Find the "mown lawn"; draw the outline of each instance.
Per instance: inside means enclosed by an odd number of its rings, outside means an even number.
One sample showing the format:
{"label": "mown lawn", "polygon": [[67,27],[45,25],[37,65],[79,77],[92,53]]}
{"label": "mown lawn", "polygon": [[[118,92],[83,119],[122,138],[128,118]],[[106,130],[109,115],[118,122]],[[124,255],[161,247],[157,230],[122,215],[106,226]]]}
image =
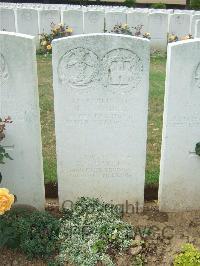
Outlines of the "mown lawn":
{"label": "mown lawn", "polygon": [[[146,175],[146,184],[157,184],[159,176],[160,146],[161,144],[162,119],[163,107],[164,87],[165,77],[165,71],[166,57],[158,55],[151,58],[150,84],[149,107],[148,132],[147,158]],[[52,74],[51,57],[38,56],[38,66],[39,86],[41,117],[42,135],[43,147],[44,167],[45,183],[56,181],[57,177],[56,172],[56,163],[55,140],[54,123],[53,100],[52,78]]]}

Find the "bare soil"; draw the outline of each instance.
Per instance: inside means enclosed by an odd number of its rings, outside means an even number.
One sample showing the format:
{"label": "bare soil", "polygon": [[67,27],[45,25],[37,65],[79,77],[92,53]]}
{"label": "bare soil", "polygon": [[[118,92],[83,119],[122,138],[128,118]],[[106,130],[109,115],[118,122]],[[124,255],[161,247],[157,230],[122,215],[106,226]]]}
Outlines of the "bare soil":
{"label": "bare soil", "polygon": [[[196,247],[200,249],[200,211],[187,212],[183,213],[163,213],[159,212],[156,201],[151,202],[146,202],[143,213],[135,214],[125,214],[123,219],[131,224],[135,228],[136,236],[135,234],[136,239],[144,243],[135,247],[125,255],[116,257],[116,262],[117,266],[132,266],[133,252],[135,255],[140,254],[145,260],[145,265],[154,266],[161,266],[173,265],[173,261],[174,257],[181,249],[182,244],[187,243],[193,243]],[[25,256],[17,251],[5,249],[0,251],[0,266],[12,266],[16,265],[21,266],[28,265],[41,266],[48,264],[40,260],[35,260],[31,261],[27,260]],[[58,204],[57,200],[47,200],[46,210],[51,212],[53,214],[59,216]]]}

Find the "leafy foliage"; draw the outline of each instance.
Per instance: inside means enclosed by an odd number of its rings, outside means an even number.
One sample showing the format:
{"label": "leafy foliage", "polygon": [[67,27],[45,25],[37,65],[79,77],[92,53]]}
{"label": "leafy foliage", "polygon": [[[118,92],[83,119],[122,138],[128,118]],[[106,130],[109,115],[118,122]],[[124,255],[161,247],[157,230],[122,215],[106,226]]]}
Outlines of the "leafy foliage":
{"label": "leafy foliage", "polygon": [[76,265],[89,266],[96,265],[97,262],[101,262],[105,265],[115,265],[112,259],[111,255],[121,252],[129,248],[132,244],[133,230],[131,226],[120,219],[121,215],[120,210],[113,205],[102,203],[97,199],[92,199],[83,197],[75,203],[71,210],[67,209],[61,223],[60,238],[61,242],[59,258],[60,262],[70,261]]}
{"label": "leafy foliage", "polygon": [[191,9],[200,10],[200,0],[191,0],[190,3],[190,7]]}
{"label": "leafy foliage", "polygon": [[199,141],[196,145],[195,149],[195,153],[199,156],[200,156],[200,143]]}
{"label": "leafy foliage", "polygon": [[191,244],[184,244],[182,248],[182,252],[178,255],[175,258],[174,262],[174,266],[199,266],[200,264],[200,250],[199,250]]}
{"label": "leafy foliage", "polygon": [[166,9],[166,5],[163,3],[155,3],[151,5],[151,8],[158,9]]}
{"label": "leafy foliage", "polygon": [[4,237],[3,242],[0,237],[1,242],[1,246],[16,247],[26,254],[30,258],[39,257],[46,258],[52,255],[53,251],[54,253],[58,247],[59,225],[59,220],[55,218],[47,212],[43,212],[35,211],[31,212],[26,210],[15,211],[13,210],[0,218],[0,227],[1,237],[5,236]]}
{"label": "leafy foliage", "polygon": [[[0,118],[0,141],[2,141],[5,137],[6,124],[12,123],[11,119],[9,118],[11,117],[8,117],[3,120],[4,119]],[[12,159],[8,153],[6,151],[4,147],[0,143],[0,164],[4,164],[5,163],[4,159],[9,159],[13,160]],[[0,181],[1,183],[1,178]]]}
{"label": "leafy foliage", "polygon": [[39,54],[51,54],[52,50],[52,46],[51,44],[54,39],[56,39],[71,36],[72,32],[73,32],[72,28],[69,27],[62,24],[56,25],[52,24],[51,26],[52,26],[51,32],[50,34],[44,33],[40,34],[40,45]]}
{"label": "leafy foliage", "polygon": [[136,4],[136,0],[125,0],[124,2],[125,6],[130,7],[134,7]]}

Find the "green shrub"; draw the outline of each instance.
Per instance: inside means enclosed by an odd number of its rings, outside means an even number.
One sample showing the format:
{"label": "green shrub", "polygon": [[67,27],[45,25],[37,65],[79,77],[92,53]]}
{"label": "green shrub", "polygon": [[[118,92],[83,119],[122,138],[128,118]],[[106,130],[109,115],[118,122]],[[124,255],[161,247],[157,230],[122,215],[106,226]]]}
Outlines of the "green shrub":
{"label": "green shrub", "polygon": [[191,9],[200,10],[200,0],[191,0],[190,3],[190,7]]}
{"label": "green shrub", "polygon": [[174,262],[174,266],[200,266],[200,251],[191,244],[184,244],[182,248],[182,252],[178,255],[175,258]]}
{"label": "green shrub", "polygon": [[130,7],[134,7],[136,4],[136,0],[125,0],[124,2],[125,6]]}
{"label": "green shrub", "polygon": [[97,262],[101,262],[105,265],[115,265],[111,258],[110,254],[114,255],[115,254],[128,249],[132,245],[133,230],[131,226],[120,219],[121,215],[120,210],[113,205],[102,203],[97,199],[83,198],[77,201],[71,210],[66,210],[61,223],[60,238],[61,243],[60,248],[59,261],[63,263],[66,261],[70,261],[76,265],[89,266],[95,266]]}
{"label": "green shrub", "polygon": [[12,211],[0,218],[0,231],[7,235],[7,240],[2,243],[6,246],[17,248],[23,252],[30,258],[38,257],[45,258],[52,255],[56,250],[58,246],[59,225],[60,225],[59,221],[47,212],[42,212],[36,211],[30,212],[24,211],[17,212],[19,211]]}
{"label": "green shrub", "polygon": [[151,5],[151,8],[158,9],[166,9],[166,5],[163,3],[155,3]]}

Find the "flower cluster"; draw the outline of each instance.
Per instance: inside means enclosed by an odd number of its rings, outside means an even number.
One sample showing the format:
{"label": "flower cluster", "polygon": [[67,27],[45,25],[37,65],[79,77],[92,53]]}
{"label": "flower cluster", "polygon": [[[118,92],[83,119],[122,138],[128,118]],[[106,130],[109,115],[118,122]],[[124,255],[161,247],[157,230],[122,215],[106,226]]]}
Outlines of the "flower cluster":
{"label": "flower cluster", "polygon": [[73,32],[73,29],[68,26],[61,24],[56,25],[52,24],[51,34],[44,33],[40,34],[40,53],[45,54],[50,54],[52,51],[52,47],[51,43],[53,39],[57,39],[59,38],[71,36]]}
{"label": "flower cluster", "polygon": [[174,42],[186,40],[193,39],[193,36],[190,34],[187,35],[182,37],[178,38],[178,36],[174,34],[169,34],[168,39],[168,43],[173,43]]}
{"label": "flower cluster", "polygon": [[[8,189],[4,188],[0,188],[0,215],[3,215],[6,211],[10,210],[11,207],[15,200],[14,195],[10,194]],[[11,119],[12,118],[8,117],[4,119],[1,119],[0,117],[0,141],[1,141],[5,138],[5,134],[6,124],[12,123]],[[4,162],[4,158],[11,158],[8,153],[6,153],[5,149],[1,144],[0,146],[0,164],[3,164]],[[0,175],[0,182],[1,184],[2,177],[1,172]]]}
{"label": "flower cluster", "polygon": [[135,27],[131,28],[128,24],[120,24],[118,25],[119,24],[115,25],[113,29],[111,31],[112,33],[119,34],[123,34],[133,36],[149,39],[150,39],[150,33],[146,33],[142,34],[141,30],[142,32],[143,25],[139,25]]}
{"label": "flower cluster", "polygon": [[4,133],[6,126],[6,124],[11,123],[12,123],[11,118],[9,117],[5,118],[4,120],[0,118],[0,141],[2,141],[5,137],[5,133]]}

